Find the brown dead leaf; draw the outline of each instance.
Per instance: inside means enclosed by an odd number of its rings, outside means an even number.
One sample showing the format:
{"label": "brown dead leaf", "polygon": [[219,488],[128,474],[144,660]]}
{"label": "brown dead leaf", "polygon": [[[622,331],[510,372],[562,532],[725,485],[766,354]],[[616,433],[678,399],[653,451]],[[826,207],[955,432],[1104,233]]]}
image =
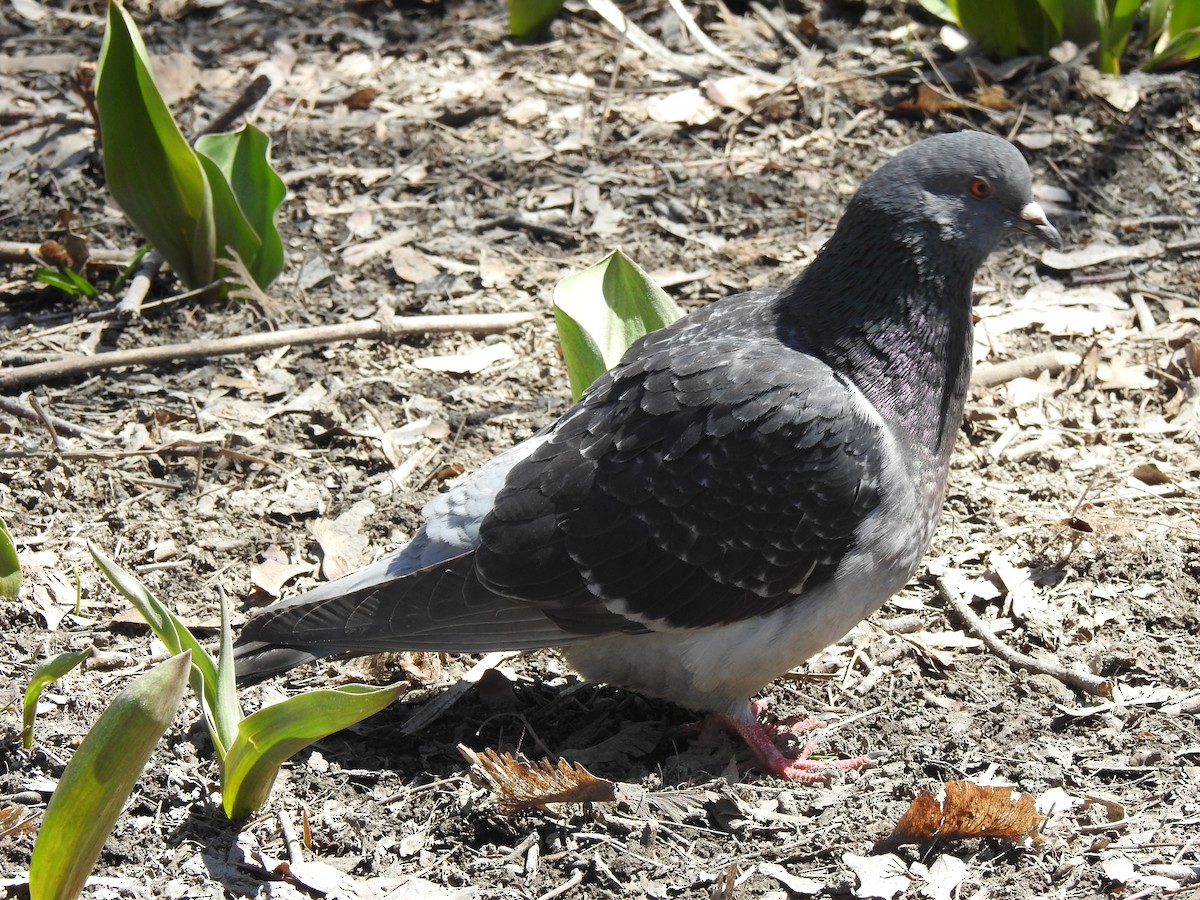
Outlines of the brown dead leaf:
{"label": "brown dead leaf", "polygon": [[294,577],[311,571],[311,565],[290,563],[285,552],[279,546],[273,546],[266,551],[263,561],[250,567],[250,578],[256,588],[272,597],[278,597],[284,585]]}
{"label": "brown dead leaf", "polygon": [[357,90],[350,94],[344,101],[346,106],[352,110],[363,110],[370,107],[378,95],[377,89],[367,87]]}
{"label": "brown dead leaf", "polygon": [[755,79],[745,75],[739,75],[703,81],[701,85],[707,99],[718,106],[733,109],[745,115],[750,115],[753,111],[753,104],[773,89]]}
{"label": "brown dead leaf", "polygon": [[1094,533],[1094,528],[1089,522],[1077,516],[1071,516],[1056,523],[1061,527],[1068,528],[1074,531],[1086,534]]}
{"label": "brown dead leaf", "polygon": [[617,800],[616,787],[612,782],[595,777],[580,765],[561,760],[555,763],[545,758],[532,763],[524,763],[505,753],[498,753],[490,748],[478,753],[460,744],[459,751],[496,793],[501,813],[508,817],[525,808],[543,808],[552,803],[608,802]]}
{"label": "brown dead leaf", "polygon": [[433,278],[438,275],[440,271],[437,265],[432,262],[426,254],[411,246],[399,246],[391,251],[390,258],[393,270],[398,277],[407,282],[417,284]]}
{"label": "brown dead leaf", "polygon": [[35,829],[34,821],[35,815],[25,806],[18,804],[11,804],[0,807],[0,838],[32,833]]}
{"label": "brown dead leaf", "polygon": [[62,267],[69,267],[70,261],[66,247],[57,240],[46,240],[39,246],[37,255],[48,265]]}
{"label": "brown dead leaf", "polygon": [[961,109],[964,105],[961,100],[947,95],[926,84],[919,84],[915,99],[900,101],[888,111],[894,115],[910,117],[934,117],[945,111]]}
{"label": "brown dead leaf", "polygon": [[1133,471],[1133,477],[1146,484],[1154,486],[1172,483],[1173,479],[1165,473],[1154,463],[1144,463],[1137,466]]}
{"label": "brown dead leaf", "polygon": [[370,500],[361,500],[333,520],[323,519],[310,523],[309,529],[320,545],[322,553],[321,571],[324,579],[333,580],[351,571],[355,562],[364,559],[367,553],[369,541],[364,528],[365,519],[374,514],[375,506]]}
{"label": "brown dead leaf", "polygon": [[1003,87],[997,84],[991,84],[983,87],[978,91],[974,99],[977,104],[986,108],[996,110],[1011,110],[1016,108],[1007,93]]}
{"label": "brown dead leaf", "polygon": [[928,791],[918,796],[902,816],[888,837],[876,843],[872,850],[872,854],[887,853],[904,844],[925,844],[937,839],[959,839],[985,837],[996,837],[1020,844],[1027,842],[1039,843],[1042,839],[1037,829],[1045,819],[1037,813],[1033,796],[1010,787],[987,786],[968,781],[956,781],[943,784],[941,800]]}
{"label": "brown dead leaf", "polygon": [[429,476],[429,480],[440,482],[461,476],[466,470],[464,465],[460,463],[451,463],[442,466],[437,469]]}

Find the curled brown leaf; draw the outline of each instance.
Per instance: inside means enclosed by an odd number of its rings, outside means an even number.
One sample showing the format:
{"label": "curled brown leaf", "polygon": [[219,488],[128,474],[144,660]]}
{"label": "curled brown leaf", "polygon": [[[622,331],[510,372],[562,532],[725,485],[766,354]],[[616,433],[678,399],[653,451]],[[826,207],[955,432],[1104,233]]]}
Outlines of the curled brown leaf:
{"label": "curled brown leaf", "polygon": [[904,844],[925,844],[941,838],[948,840],[985,837],[1001,838],[1016,843],[1039,843],[1042,839],[1037,829],[1045,819],[1037,813],[1033,796],[1010,787],[982,785],[967,781],[956,781],[943,784],[939,797],[927,791],[918,796],[902,816],[888,837],[876,843],[871,853],[887,853]]}
{"label": "curled brown leaf", "polygon": [[553,803],[603,802],[617,800],[616,787],[612,782],[594,776],[581,766],[561,759],[557,763],[545,758],[529,763],[521,761],[506,753],[499,753],[489,748],[478,753],[460,744],[460,752],[496,793],[499,807],[503,815],[512,815],[523,809],[544,807]]}

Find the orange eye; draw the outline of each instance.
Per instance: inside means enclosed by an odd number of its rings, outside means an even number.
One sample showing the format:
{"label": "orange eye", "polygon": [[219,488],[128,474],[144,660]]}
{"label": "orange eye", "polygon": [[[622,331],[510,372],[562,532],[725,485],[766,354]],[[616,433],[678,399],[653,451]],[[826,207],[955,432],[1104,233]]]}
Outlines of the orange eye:
{"label": "orange eye", "polygon": [[976,176],[971,179],[968,186],[970,194],[977,199],[986,199],[990,197],[992,193],[992,187],[989,181],[985,178],[981,176]]}

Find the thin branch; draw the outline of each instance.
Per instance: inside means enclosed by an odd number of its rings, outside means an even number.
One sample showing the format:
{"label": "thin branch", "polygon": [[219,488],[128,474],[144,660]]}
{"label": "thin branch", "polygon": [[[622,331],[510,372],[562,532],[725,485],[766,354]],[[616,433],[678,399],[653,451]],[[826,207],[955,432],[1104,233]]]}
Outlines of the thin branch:
{"label": "thin branch", "polygon": [[[46,264],[39,256],[41,245],[9,241],[0,241],[0,262],[9,263],[25,263],[41,265]],[[135,255],[135,250],[116,250],[104,248],[91,248],[87,265],[95,265],[125,267]]]}
{"label": "thin branch", "polygon": [[742,63],[724,50],[711,39],[706,34],[680,0],[668,0],[669,5],[694,39],[710,56],[729,67],[743,74],[748,75],[765,84],[780,85],[786,83],[786,79]]}
{"label": "thin branch", "polygon": [[940,576],[935,576],[935,583],[946,601],[973,634],[983,641],[991,652],[1014,669],[1025,669],[1033,673],[1049,675],[1068,686],[1094,696],[1110,697],[1114,686],[1111,680],[1101,678],[1090,673],[1068,668],[1057,663],[1045,661],[1020,653],[998,638],[962,597]]}
{"label": "thin branch", "polygon": [[151,287],[154,276],[163,264],[163,257],[155,250],[150,250],[140,262],[129,283],[128,288],[116,307],[117,316],[123,319],[140,317],[143,303]]}
{"label": "thin branch", "polygon": [[95,355],[70,354],[57,361],[0,369],[0,391],[19,386],[131,366],[147,366],[176,363],[182,361],[261,352],[282,347],[325,344],[353,340],[396,340],[407,335],[464,332],[488,334],[507,330],[536,318],[533,313],[502,313],[497,314],[391,317],[386,321],[379,319],[226,338],[112,352]]}
{"label": "thin branch", "polygon": [[15,398],[0,396],[0,410],[13,416],[31,422],[46,422],[53,426],[54,430],[58,433],[75,437],[86,437],[102,440],[111,440],[112,436],[108,434],[81,426],[51,415],[41,416],[33,409],[25,405]]}
{"label": "thin branch", "polygon": [[272,87],[271,79],[266,74],[258,74],[228,108],[200,131],[201,136],[225,132],[229,130],[237,119],[265,97]]}
{"label": "thin branch", "polygon": [[984,387],[995,387],[1021,377],[1035,377],[1045,371],[1053,374],[1057,374],[1080,363],[1080,354],[1062,351],[1048,351],[1008,361],[982,364],[976,367],[972,380],[973,385]]}
{"label": "thin branch", "polygon": [[60,440],[53,422],[35,394],[30,393],[29,396],[30,405],[48,432],[52,443],[56,451],[62,449]]}
{"label": "thin branch", "polygon": [[652,59],[672,69],[689,80],[698,82],[705,77],[705,64],[693,57],[683,56],[670,50],[631,21],[621,12],[611,0],[587,0],[588,6],[618,32],[624,35],[630,44]]}

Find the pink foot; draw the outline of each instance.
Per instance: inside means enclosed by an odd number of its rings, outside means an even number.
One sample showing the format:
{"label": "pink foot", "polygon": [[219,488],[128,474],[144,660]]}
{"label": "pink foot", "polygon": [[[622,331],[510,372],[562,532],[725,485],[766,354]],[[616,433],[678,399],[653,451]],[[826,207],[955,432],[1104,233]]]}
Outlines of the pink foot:
{"label": "pink foot", "polygon": [[748,746],[760,768],[785,780],[805,784],[821,784],[830,782],[832,770],[864,769],[873,766],[875,754],[861,755],[851,759],[811,760],[815,745],[806,741],[797,758],[790,758],[781,754],[772,737],[777,734],[802,735],[823,727],[824,723],[812,717],[790,725],[773,724],[767,727],[757,719],[764,710],[764,705],[758,701],[751,701],[750,708],[753,718],[746,720],[730,714],[716,715],[718,723],[739,736]]}

